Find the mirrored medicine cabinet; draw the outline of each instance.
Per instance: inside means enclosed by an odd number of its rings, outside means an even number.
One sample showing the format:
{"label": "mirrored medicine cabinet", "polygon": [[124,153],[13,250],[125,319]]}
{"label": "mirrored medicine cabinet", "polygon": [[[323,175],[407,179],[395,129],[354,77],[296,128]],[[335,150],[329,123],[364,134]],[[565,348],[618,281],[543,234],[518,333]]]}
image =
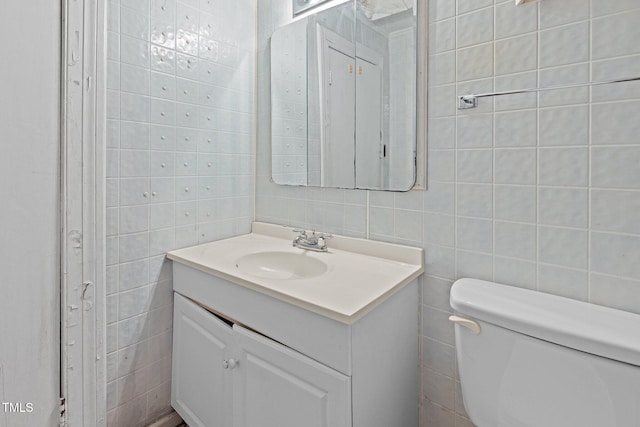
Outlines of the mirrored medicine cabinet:
{"label": "mirrored medicine cabinet", "polygon": [[271,37],[271,100],[272,178],[277,184],[398,191],[410,190],[416,181],[416,74],[417,14],[415,0],[353,0],[305,16],[277,29]]}

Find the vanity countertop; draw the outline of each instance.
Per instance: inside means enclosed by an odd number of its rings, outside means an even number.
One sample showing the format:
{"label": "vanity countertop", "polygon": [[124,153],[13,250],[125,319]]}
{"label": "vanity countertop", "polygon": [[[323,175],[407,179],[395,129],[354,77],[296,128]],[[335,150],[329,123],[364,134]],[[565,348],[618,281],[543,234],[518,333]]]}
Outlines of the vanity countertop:
{"label": "vanity countertop", "polygon": [[[174,261],[317,313],[344,323],[351,324],[424,272],[423,249],[376,241],[340,236],[334,236],[329,242],[327,252],[315,252],[293,247],[291,242],[295,236],[291,228],[277,225],[255,222],[252,228],[252,233],[169,252],[167,257]],[[293,274],[286,278],[269,268],[269,258],[280,260],[295,260],[292,264],[302,261],[302,275]],[[264,259],[267,264],[263,270],[254,270],[255,258],[259,264]],[[249,269],[245,268],[244,260],[250,260]],[[304,269],[307,265],[311,266],[307,273]],[[290,269],[295,270],[297,266],[291,265]]]}

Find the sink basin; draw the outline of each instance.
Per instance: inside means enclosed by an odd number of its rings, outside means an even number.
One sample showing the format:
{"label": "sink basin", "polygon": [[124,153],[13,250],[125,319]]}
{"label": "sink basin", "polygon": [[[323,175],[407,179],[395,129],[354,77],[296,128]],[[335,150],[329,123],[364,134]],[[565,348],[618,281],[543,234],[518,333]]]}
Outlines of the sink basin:
{"label": "sink basin", "polygon": [[[384,300],[419,276],[423,272],[424,254],[423,249],[336,235],[331,241],[327,252],[313,252],[292,247],[292,229],[284,226],[254,222],[251,233],[168,252],[168,258],[174,261],[174,273],[184,268],[192,274],[202,273],[211,275],[214,281],[222,280],[263,294],[343,323],[352,324]],[[191,298],[189,291],[174,285],[175,290]],[[201,292],[210,292],[202,288]],[[184,283],[191,283],[190,279]]]}
{"label": "sink basin", "polygon": [[301,279],[315,277],[321,275],[327,271],[327,264],[320,260],[310,257],[308,252],[298,253],[274,251],[268,251],[249,254],[239,257],[235,263],[237,269],[242,272],[263,278],[284,280],[291,279]]}

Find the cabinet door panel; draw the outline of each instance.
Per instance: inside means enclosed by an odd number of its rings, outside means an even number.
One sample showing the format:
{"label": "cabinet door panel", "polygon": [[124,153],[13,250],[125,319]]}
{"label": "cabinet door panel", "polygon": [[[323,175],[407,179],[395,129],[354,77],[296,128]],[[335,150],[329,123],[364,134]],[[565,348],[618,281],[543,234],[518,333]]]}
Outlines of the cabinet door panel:
{"label": "cabinet door panel", "polygon": [[233,332],[232,328],[198,305],[176,293],[174,300],[174,316],[172,382],[171,400],[174,408],[191,427],[227,427],[231,425],[231,371],[222,367],[223,360],[227,357],[227,348],[233,340]]}
{"label": "cabinet door panel", "polygon": [[235,342],[238,348],[240,362],[234,375],[234,427],[346,427],[351,425],[351,389],[350,378],[282,345],[234,324]]}

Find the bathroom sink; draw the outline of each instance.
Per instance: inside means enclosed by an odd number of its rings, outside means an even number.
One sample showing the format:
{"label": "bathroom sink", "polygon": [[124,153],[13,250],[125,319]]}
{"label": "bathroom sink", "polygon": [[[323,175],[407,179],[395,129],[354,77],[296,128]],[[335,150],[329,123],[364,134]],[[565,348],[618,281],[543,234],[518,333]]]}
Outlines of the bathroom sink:
{"label": "bathroom sink", "polygon": [[277,251],[267,251],[254,253],[242,256],[236,260],[235,265],[238,270],[251,275],[264,278],[284,280],[291,279],[302,279],[314,277],[321,275],[326,272],[328,268],[327,264],[320,260],[310,257],[308,252],[297,253]]}
{"label": "bathroom sink", "polygon": [[[293,247],[294,230],[283,226],[254,222],[251,233],[168,252],[168,258],[174,261],[173,269],[182,271],[183,267],[197,270],[234,284],[281,300],[340,322],[351,324],[363,316],[369,311],[419,276],[423,271],[424,254],[422,249],[337,235],[329,241],[327,252],[311,251]],[[192,285],[197,288],[188,290],[174,284],[175,290],[196,301],[203,302],[217,300],[217,287],[199,286],[195,281]]]}

